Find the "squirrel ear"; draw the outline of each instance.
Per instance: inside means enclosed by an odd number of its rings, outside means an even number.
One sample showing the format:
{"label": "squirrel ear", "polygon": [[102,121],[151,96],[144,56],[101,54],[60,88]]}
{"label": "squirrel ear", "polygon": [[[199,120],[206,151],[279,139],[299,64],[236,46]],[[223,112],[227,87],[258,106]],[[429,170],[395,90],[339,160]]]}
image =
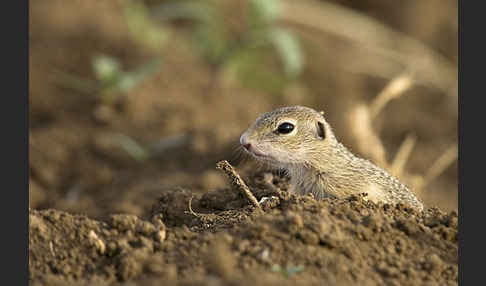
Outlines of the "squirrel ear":
{"label": "squirrel ear", "polygon": [[326,135],[326,133],[324,123],[323,123],[319,121],[317,121],[317,132],[318,136],[322,139],[325,139]]}

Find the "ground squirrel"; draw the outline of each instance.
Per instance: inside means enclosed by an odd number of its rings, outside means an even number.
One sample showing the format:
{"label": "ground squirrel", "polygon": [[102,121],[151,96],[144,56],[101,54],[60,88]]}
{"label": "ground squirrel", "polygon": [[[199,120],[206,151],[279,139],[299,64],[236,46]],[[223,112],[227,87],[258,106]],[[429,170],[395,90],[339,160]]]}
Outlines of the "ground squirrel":
{"label": "ground squirrel", "polygon": [[297,106],[280,108],[262,115],[241,135],[240,142],[246,151],[259,161],[263,162],[287,172],[291,180],[291,191],[301,194],[312,193],[317,200],[326,197],[334,197],[343,198],[353,194],[368,193],[367,198],[375,202],[379,201],[392,204],[401,203],[422,211],[424,206],[408,188],[381,168],[369,161],[358,157],[353,154],[337,140],[323,114],[307,107]]}

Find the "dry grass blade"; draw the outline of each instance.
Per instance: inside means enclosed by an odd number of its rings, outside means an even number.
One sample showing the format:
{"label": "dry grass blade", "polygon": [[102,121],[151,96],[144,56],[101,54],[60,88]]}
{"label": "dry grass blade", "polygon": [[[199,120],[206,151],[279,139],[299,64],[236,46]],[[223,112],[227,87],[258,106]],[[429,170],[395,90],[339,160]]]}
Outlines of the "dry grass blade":
{"label": "dry grass blade", "polygon": [[389,82],[382,90],[373,101],[370,105],[371,118],[375,118],[381,111],[385,107],[388,102],[399,97],[407,90],[412,86],[413,82],[412,75],[409,73],[405,73],[398,76]]}
{"label": "dry grass blade", "polygon": [[432,165],[428,170],[425,175],[420,187],[422,189],[426,187],[429,184],[448,168],[451,164],[457,160],[458,156],[457,147],[457,143],[455,143],[446,150]]}
{"label": "dry grass blade", "polygon": [[364,156],[369,158],[380,166],[387,168],[388,164],[386,158],[386,152],[381,140],[372,127],[372,122],[369,109],[365,104],[361,103],[356,105],[347,115],[347,120],[350,131],[360,144],[358,146],[359,150]]}
{"label": "dry grass blade", "polygon": [[445,92],[450,89],[451,83],[457,80],[457,69],[455,64],[426,45],[404,34],[389,28],[373,18],[340,5],[328,2],[304,0],[297,1],[293,0],[283,0],[284,12],[281,16],[282,22],[338,36],[355,44],[361,49],[365,49],[379,56],[385,61],[398,63],[402,67],[419,72],[418,77],[422,83],[428,84]]}
{"label": "dry grass blade", "polygon": [[391,173],[396,176],[400,177],[407,162],[410,156],[411,152],[415,146],[417,139],[415,135],[411,134],[409,134],[402,143],[397,152],[394,159],[389,168]]}
{"label": "dry grass blade", "polygon": [[231,181],[234,186],[235,186],[246,195],[252,204],[259,209],[261,209],[261,207],[254,195],[251,192],[243,180],[231,165],[225,160],[224,160],[217,163],[217,169],[222,170]]}

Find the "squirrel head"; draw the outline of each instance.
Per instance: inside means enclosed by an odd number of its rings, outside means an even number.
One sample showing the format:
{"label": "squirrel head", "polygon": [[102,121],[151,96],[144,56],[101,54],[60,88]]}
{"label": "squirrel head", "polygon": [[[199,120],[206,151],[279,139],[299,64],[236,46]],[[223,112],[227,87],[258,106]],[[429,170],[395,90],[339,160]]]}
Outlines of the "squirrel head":
{"label": "squirrel head", "polygon": [[302,164],[309,164],[313,162],[315,158],[323,159],[327,154],[331,154],[336,142],[336,140],[330,126],[325,119],[323,113],[307,107],[301,106],[293,106],[291,107],[282,107],[267,113],[262,114],[240,137],[240,143],[248,153],[258,160],[275,166]]}

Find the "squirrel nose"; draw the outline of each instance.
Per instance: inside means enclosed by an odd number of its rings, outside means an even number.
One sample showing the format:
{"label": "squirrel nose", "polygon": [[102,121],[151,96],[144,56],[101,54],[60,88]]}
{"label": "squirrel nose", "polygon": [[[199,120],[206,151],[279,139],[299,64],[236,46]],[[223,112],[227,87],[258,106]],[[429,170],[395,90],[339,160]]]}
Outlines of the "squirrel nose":
{"label": "squirrel nose", "polygon": [[240,143],[245,149],[250,150],[251,146],[251,143],[249,143],[245,134],[243,134],[240,138]]}

